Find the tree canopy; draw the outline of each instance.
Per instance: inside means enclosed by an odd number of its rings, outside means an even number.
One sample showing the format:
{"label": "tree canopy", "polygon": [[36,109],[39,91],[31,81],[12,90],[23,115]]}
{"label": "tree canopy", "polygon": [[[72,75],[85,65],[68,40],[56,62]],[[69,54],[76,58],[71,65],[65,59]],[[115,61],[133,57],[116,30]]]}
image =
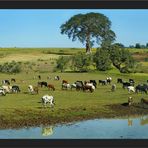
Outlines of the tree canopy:
{"label": "tree canopy", "polygon": [[89,53],[91,52],[91,48],[94,44],[95,42],[99,45],[107,44],[111,44],[115,39],[115,34],[111,29],[111,22],[108,17],[107,17],[104,15],[99,13],[95,13],[91,12],[92,13],[83,14],[79,14],[75,15],[69,19],[66,23],[62,24],[60,28],[61,28],[61,33],[64,34],[69,35],[67,36],[73,40],[71,41],[76,41],[77,39],[86,46],[86,52]]}

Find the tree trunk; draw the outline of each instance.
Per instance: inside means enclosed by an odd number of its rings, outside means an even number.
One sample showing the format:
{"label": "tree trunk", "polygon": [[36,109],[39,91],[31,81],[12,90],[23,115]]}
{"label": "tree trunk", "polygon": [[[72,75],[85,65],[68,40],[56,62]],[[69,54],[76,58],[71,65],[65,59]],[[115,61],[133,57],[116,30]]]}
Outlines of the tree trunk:
{"label": "tree trunk", "polygon": [[91,53],[90,40],[90,35],[88,33],[86,41],[86,53],[89,54]]}

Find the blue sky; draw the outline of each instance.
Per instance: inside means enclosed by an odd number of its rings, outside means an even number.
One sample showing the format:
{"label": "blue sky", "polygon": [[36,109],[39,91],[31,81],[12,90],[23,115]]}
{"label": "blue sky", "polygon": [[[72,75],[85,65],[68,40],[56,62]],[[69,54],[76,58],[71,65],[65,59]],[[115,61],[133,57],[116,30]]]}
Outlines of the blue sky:
{"label": "blue sky", "polygon": [[71,9],[63,10],[65,9],[58,10],[54,9],[50,10],[44,10],[46,9],[38,10],[12,10],[0,10],[0,47],[84,47],[79,41],[73,42],[65,35],[61,35],[60,30],[60,26],[64,23],[71,17],[76,14],[81,13],[96,12],[101,13],[107,16],[111,20],[112,24],[112,30],[116,33],[117,39],[116,37],[116,42],[120,42],[127,46],[132,45],[136,43],[144,44],[148,42],[148,10],[130,10],[126,9],[122,10],[104,9],[93,9],[89,10],[85,9],[79,10],[75,9]]}

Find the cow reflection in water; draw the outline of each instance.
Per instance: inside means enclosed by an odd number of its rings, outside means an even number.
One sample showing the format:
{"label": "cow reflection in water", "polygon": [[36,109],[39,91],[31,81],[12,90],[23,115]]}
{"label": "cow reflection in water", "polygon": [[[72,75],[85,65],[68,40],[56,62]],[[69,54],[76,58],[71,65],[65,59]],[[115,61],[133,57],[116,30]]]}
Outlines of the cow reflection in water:
{"label": "cow reflection in water", "polygon": [[42,127],[42,136],[51,136],[53,133],[53,127],[51,126],[47,126],[49,127]]}
{"label": "cow reflection in water", "polygon": [[129,118],[128,119],[128,126],[132,126],[133,124],[133,120]]}
{"label": "cow reflection in water", "polygon": [[140,119],[140,125],[143,125],[141,126],[148,124],[148,116],[142,116]]}

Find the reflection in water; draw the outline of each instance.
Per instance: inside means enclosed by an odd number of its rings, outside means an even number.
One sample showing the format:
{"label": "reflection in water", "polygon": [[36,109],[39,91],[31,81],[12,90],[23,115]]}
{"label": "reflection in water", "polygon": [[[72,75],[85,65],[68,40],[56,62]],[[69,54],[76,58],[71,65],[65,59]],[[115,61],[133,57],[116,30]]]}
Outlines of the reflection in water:
{"label": "reflection in water", "polygon": [[42,127],[42,136],[51,136],[53,133],[53,126],[50,126],[46,127]]}
{"label": "reflection in water", "polygon": [[142,116],[140,121],[140,125],[143,125],[141,126],[148,124],[148,116]]}
{"label": "reflection in water", "polygon": [[132,126],[133,124],[133,120],[129,118],[128,119],[128,126]]}

